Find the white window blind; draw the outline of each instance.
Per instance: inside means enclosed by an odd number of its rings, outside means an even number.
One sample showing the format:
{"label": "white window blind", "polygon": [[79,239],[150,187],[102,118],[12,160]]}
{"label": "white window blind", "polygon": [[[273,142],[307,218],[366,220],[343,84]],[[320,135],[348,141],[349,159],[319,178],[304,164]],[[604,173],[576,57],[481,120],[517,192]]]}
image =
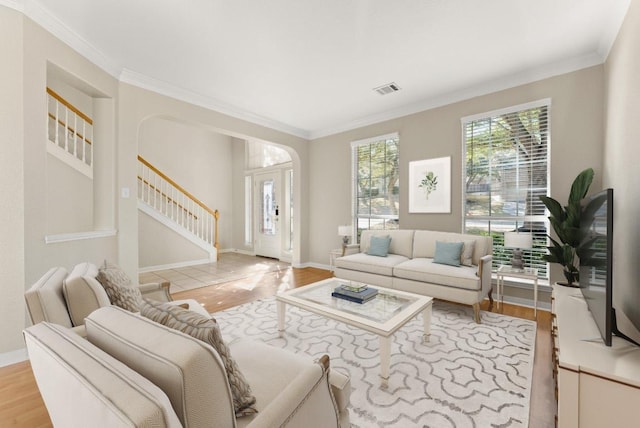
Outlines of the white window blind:
{"label": "white window blind", "polygon": [[465,160],[463,181],[464,215],[464,231],[471,234],[488,235],[493,238],[493,263],[495,268],[508,263],[513,250],[504,247],[504,232],[515,230],[532,234],[534,248],[524,251],[525,266],[538,268],[540,278],[548,278],[547,264],[541,257],[546,253],[548,222],[544,205],[538,196],[549,194],[549,157],[550,127],[549,121],[550,99],[462,119]]}
{"label": "white window blind", "polygon": [[360,231],[370,229],[398,229],[398,210],[399,182],[398,153],[399,140],[398,133],[386,135],[352,142],[353,178],[353,200],[354,224],[357,228],[357,236],[359,241]]}

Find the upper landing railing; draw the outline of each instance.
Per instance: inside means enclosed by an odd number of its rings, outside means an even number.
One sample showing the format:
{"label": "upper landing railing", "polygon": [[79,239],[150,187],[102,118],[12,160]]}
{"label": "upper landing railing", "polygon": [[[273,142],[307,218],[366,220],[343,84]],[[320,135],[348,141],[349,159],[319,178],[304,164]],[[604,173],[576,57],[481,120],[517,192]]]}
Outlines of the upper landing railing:
{"label": "upper landing railing", "polygon": [[93,120],[55,92],[51,88],[47,88],[48,106],[48,138],[50,142],[47,146],[48,152],[70,165],[89,177],[93,179]]}
{"label": "upper landing railing", "polygon": [[210,208],[142,157],[138,155],[138,199],[154,209],[203,241],[219,250],[218,235],[218,228],[219,212]]}

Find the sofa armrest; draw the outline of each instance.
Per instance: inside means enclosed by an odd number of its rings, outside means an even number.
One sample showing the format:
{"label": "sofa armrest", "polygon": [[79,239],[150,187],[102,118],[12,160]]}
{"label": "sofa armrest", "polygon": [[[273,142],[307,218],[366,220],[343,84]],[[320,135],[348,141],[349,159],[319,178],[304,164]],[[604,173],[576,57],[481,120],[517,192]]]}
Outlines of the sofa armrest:
{"label": "sofa armrest", "polygon": [[356,254],[360,252],[360,245],[358,244],[350,244],[345,247],[343,256],[354,254]]}
{"label": "sofa armrest", "polygon": [[346,412],[350,401],[351,387],[350,377],[349,376],[335,370],[331,370],[329,374],[329,381],[338,409],[340,413]]}
{"label": "sofa armrest", "polygon": [[335,427],[341,427],[341,417],[332,394],[329,382],[329,358],[325,355],[317,363],[308,365],[262,410],[255,417],[247,426],[247,428],[268,428],[280,426]]}
{"label": "sofa armrest", "polygon": [[170,294],[170,282],[166,281],[159,283],[151,283],[141,284],[139,287],[141,293],[144,298],[148,298],[154,300],[164,302],[169,302],[173,300]]}
{"label": "sofa armrest", "polygon": [[491,289],[492,285],[492,269],[491,271],[492,263],[492,255],[486,255],[480,258],[480,262],[478,266],[478,270],[477,274],[480,279],[481,283],[481,287],[483,296],[487,295]]}

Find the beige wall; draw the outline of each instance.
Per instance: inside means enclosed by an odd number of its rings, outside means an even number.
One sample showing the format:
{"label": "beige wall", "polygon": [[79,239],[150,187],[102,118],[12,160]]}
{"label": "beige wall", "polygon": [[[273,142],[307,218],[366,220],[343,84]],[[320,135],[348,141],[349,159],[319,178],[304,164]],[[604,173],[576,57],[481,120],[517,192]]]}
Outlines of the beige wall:
{"label": "beige wall", "polygon": [[196,261],[204,262],[208,262],[210,257],[208,252],[196,245],[179,234],[145,213],[140,211],[138,215],[139,241],[139,266],[140,270],[157,270],[173,265],[190,264]]}
{"label": "beige wall", "polygon": [[[219,229],[219,237],[220,249],[232,248],[232,229],[235,217],[232,210],[232,137],[207,130],[206,128],[178,122],[167,118],[153,117],[146,120],[141,124],[139,136],[139,153],[148,161],[213,210],[218,209],[220,214]],[[194,244],[190,243],[173,231],[162,231],[157,221],[140,211],[139,216],[139,244],[140,268],[208,259],[208,253]]]}
{"label": "beige wall", "polygon": [[[408,229],[416,228],[460,232],[462,225],[462,166],[461,117],[490,111],[546,98],[551,98],[551,195],[562,202],[567,199],[571,183],[577,174],[586,167],[593,167],[597,175],[592,189],[599,189],[602,173],[603,127],[603,66],[590,68],[502,91],[312,141],[310,147],[310,221],[311,227],[309,240],[310,262],[327,264],[329,250],[340,246],[337,230],[338,224],[347,224],[351,218],[351,166],[350,141],[396,132],[400,133],[400,227]],[[448,214],[409,214],[407,197],[408,165],[409,161],[433,158],[451,155],[452,161],[452,212]],[[558,270],[553,269],[554,281],[562,276]]]}
{"label": "beige wall", "polygon": [[603,186],[614,188],[614,256],[613,260],[614,306],[640,318],[640,258],[640,229],[638,225],[640,217],[640,180],[638,172],[640,154],[640,1],[633,0],[631,4],[621,30],[607,60],[605,68],[605,79],[607,92],[606,103],[606,141],[604,153],[604,169]]}
{"label": "beige wall", "polygon": [[0,191],[3,202],[0,212],[1,219],[0,236],[0,305],[0,353],[16,350],[24,347],[21,334],[25,319],[24,294],[25,267],[24,236],[25,224],[24,211],[23,120],[23,101],[22,97],[23,75],[23,46],[22,39],[23,29],[22,14],[0,7],[0,54],[3,64],[0,68]]}

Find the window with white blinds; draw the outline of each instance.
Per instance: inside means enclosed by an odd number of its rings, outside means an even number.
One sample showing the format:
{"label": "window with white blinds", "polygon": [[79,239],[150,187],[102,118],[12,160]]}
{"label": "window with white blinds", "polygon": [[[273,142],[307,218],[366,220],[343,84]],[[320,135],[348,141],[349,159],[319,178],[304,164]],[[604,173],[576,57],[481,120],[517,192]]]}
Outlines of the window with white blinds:
{"label": "window with white blinds", "polygon": [[544,204],[540,201],[539,195],[549,195],[549,154],[550,128],[549,120],[550,100],[547,99],[498,111],[462,118],[465,161],[463,178],[464,228],[465,233],[491,236],[493,240],[493,266],[496,270],[501,264],[509,264],[513,249],[504,247],[504,231],[517,231],[532,234],[533,247],[524,251],[525,266],[539,269],[539,277],[548,278],[547,263],[541,257],[547,253],[547,233],[549,226]]}
{"label": "window with white blinds", "polygon": [[361,230],[376,229],[398,229],[399,195],[399,182],[398,153],[399,140],[398,133],[386,135],[352,142],[353,177],[353,205],[354,219],[353,223],[357,228],[357,239],[353,242],[359,242]]}

